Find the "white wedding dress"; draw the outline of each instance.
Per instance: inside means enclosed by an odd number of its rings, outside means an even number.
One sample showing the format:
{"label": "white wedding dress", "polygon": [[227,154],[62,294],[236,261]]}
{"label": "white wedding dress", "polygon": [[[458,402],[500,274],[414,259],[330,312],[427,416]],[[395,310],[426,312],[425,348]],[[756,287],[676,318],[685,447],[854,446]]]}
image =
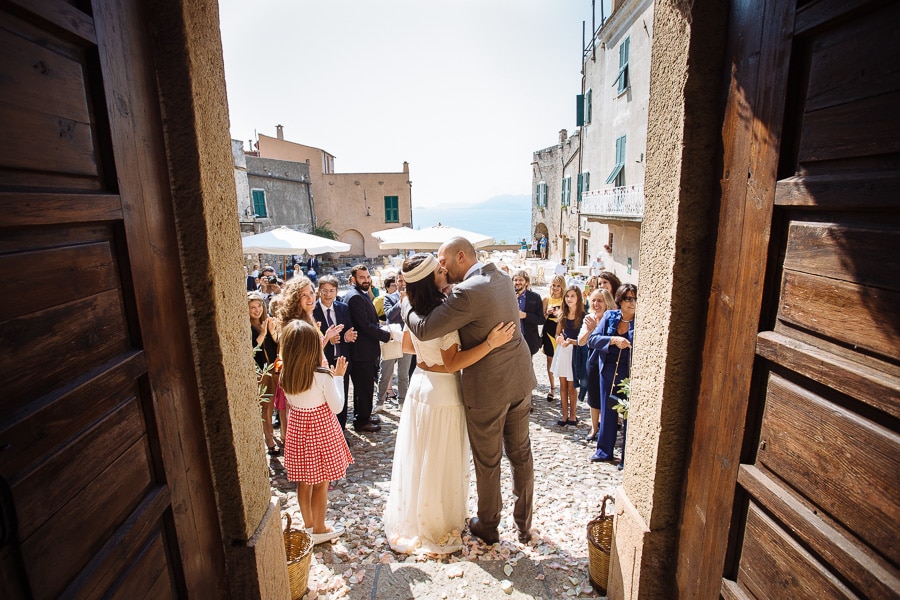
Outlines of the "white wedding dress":
{"label": "white wedding dress", "polygon": [[[386,535],[391,548],[398,552],[447,554],[462,549],[461,532],[465,525],[469,483],[469,464],[470,452],[458,373],[436,373],[417,369],[410,381],[399,425],[394,455],[390,490],[384,517]],[[443,364],[440,351],[459,344],[458,334],[453,332],[438,339],[423,342],[411,335],[418,362],[430,365]]]}

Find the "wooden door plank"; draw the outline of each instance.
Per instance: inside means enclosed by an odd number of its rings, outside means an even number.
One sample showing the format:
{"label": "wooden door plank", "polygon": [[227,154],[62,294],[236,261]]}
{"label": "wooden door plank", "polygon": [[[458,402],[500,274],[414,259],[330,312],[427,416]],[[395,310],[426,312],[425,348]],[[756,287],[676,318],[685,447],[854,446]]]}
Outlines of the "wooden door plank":
{"label": "wooden door plank", "polygon": [[679,563],[676,574],[678,593],[681,598],[713,598],[720,595],[731,516],[731,510],[745,422],[765,269],[783,113],[793,26],[793,4],[789,2],[733,3],[729,19],[729,43],[725,60],[733,62],[722,135],[725,145],[720,214],[697,407],[686,471],[685,494],[680,524]]}
{"label": "wooden door plank", "polygon": [[158,486],[152,488],[140,504],[79,573],[61,595],[61,599],[70,599],[106,597],[133,560],[140,549],[145,546],[146,540],[166,528],[164,521],[169,518],[166,513],[169,509],[171,501],[168,487]]}
{"label": "wooden door plank", "polygon": [[849,347],[866,350],[892,361],[900,360],[900,349],[896,343],[900,332],[900,292],[844,282],[838,280],[785,270],[782,283],[778,320],[791,325],[843,343]]}
{"label": "wooden door plank", "polygon": [[[832,223],[810,222],[790,222],[784,260],[784,269],[796,272],[813,275],[900,292],[900,282],[896,276],[900,271],[900,258],[896,251],[900,246],[900,228],[894,219],[884,215],[881,228],[873,224],[866,226],[851,226]],[[866,306],[860,306],[859,310],[871,310]]]}
{"label": "wooden door plank", "polygon": [[10,4],[18,6],[56,26],[62,30],[83,41],[93,45],[97,43],[93,22],[90,16],[67,3],[60,0],[8,0]]}
{"label": "wooden door plank", "polygon": [[900,92],[891,92],[807,113],[803,117],[798,160],[802,163],[889,154],[900,151],[900,125],[893,115],[893,111],[900,103]]}
{"label": "wooden door plank", "polygon": [[0,225],[10,227],[101,222],[106,221],[121,221],[123,217],[121,201],[117,194],[74,194],[20,193],[0,192]]}
{"label": "wooden door plank", "polygon": [[20,406],[16,411],[5,415],[0,421],[0,473],[23,473],[29,470],[33,464],[52,452],[75,432],[82,431],[129,395],[136,396],[137,392],[134,382],[146,372],[145,355],[138,350],[100,364],[94,369],[68,382],[63,386]]}
{"label": "wooden door plank", "polygon": [[896,540],[894,527],[900,520],[900,498],[896,498],[896,478],[900,470],[900,436],[888,429],[810,392],[804,388],[775,374],[770,374],[757,458],[757,462],[776,474],[800,493],[890,560],[900,564],[900,540]]}
{"label": "wooden door plank", "polygon": [[127,334],[127,326],[121,297],[116,289],[94,296],[42,311],[15,320],[0,323],[0,380],[5,392],[0,398],[0,414],[12,412],[28,400],[65,384],[73,374],[92,370],[96,364],[132,350]]}
{"label": "wooden door plank", "polygon": [[775,204],[781,206],[813,207],[861,210],[868,209],[896,208],[898,202],[896,192],[900,187],[900,175],[896,172],[865,172],[857,173],[826,174],[813,176],[805,175],[787,178],[779,181],[776,187]]}
{"label": "wooden door plank", "polygon": [[41,113],[0,103],[0,122],[11,125],[5,129],[5,143],[0,145],[0,167],[7,169],[24,169],[37,172],[57,172],[72,175],[98,177],[99,173],[95,152],[93,132],[90,124],[50,114]]}
{"label": "wooden door plank", "polygon": [[131,600],[144,597],[162,575],[168,575],[168,566],[162,536],[157,533],[148,542],[129,569],[124,578],[106,597],[112,600]]}
{"label": "wooden door plank", "polygon": [[778,483],[755,465],[740,465],[739,484],[751,494],[774,518],[783,523],[809,548],[840,572],[841,576],[872,600],[895,600],[900,587],[900,570],[848,535],[844,529],[825,521],[819,511]]}
{"label": "wooden door plank", "polygon": [[896,418],[900,418],[900,374],[897,367],[892,364],[871,360],[866,364],[852,360],[841,354],[821,349],[804,342],[776,332],[760,332],[757,342],[757,351],[759,355],[806,377],[838,391]]}
{"label": "wooden door plank", "polygon": [[[100,549],[113,533],[129,516],[150,488],[147,443],[139,442],[134,444],[68,504],[21,544],[24,561],[35,596],[42,598],[57,597]],[[54,569],[41,568],[46,556],[54,556]]]}
{"label": "wooden door plank", "polygon": [[900,77],[900,65],[897,60],[897,54],[884,47],[884,40],[894,38],[896,25],[900,20],[900,4],[893,2],[838,27],[823,31],[811,44],[807,94],[805,100],[805,111],[812,111],[831,107],[865,98],[870,98],[897,90]]}
{"label": "wooden door plank", "polygon": [[793,600],[820,600],[824,598],[837,599],[855,599],[859,597],[831,573],[800,545],[788,535],[771,519],[752,502],[748,511],[738,583],[748,588],[756,598],[789,598]]}

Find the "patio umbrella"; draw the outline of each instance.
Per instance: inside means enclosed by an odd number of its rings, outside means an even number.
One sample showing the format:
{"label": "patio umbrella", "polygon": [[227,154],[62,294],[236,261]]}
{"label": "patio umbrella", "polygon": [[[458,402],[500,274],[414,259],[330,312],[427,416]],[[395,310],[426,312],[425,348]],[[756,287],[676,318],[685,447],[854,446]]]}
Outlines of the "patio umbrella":
{"label": "patio umbrella", "polygon": [[381,242],[392,240],[414,230],[405,226],[397,227],[373,232],[370,234]]}
{"label": "patio umbrella", "polygon": [[307,252],[312,255],[336,252],[345,252],[351,249],[350,244],[294,230],[287,227],[282,226],[272,230],[242,238],[243,252],[248,253],[255,253],[285,255],[301,254]]}
{"label": "patio umbrella", "polygon": [[445,242],[451,238],[457,236],[466,238],[477,248],[492,244],[495,239],[489,236],[466,230],[440,225],[436,225],[424,229],[407,231],[380,243],[379,248],[384,249],[425,250],[436,250]]}

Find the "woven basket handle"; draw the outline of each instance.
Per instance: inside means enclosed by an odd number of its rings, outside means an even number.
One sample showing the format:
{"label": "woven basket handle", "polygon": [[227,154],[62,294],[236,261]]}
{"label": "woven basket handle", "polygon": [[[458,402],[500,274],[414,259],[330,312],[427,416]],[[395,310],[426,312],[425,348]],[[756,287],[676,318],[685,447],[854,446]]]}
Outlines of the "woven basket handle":
{"label": "woven basket handle", "polygon": [[607,503],[612,500],[614,501],[613,497],[610,495],[606,495],[603,500],[602,502],[601,513],[601,518],[606,517],[607,515]]}
{"label": "woven basket handle", "polygon": [[287,519],[287,522],[284,531],[286,533],[290,531],[292,522],[291,518],[290,513],[285,512],[283,516]]}

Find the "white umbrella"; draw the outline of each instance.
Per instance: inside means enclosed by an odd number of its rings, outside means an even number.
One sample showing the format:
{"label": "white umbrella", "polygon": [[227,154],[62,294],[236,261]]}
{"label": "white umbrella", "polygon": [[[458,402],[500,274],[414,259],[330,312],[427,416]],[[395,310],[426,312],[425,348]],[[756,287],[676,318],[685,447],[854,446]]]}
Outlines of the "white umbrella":
{"label": "white umbrella", "polygon": [[345,252],[351,249],[350,244],[298,231],[283,226],[266,232],[242,238],[243,252],[248,253],[255,253],[285,255],[301,254],[305,252],[314,255],[336,252]]}
{"label": "white umbrella", "polygon": [[414,230],[405,226],[398,227],[372,232],[371,235],[380,241],[390,241],[396,238]]}
{"label": "white umbrella", "polygon": [[439,225],[435,225],[424,229],[407,231],[379,244],[381,249],[426,250],[436,250],[444,243],[452,237],[463,237],[467,239],[477,248],[492,244],[494,240],[493,237],[461,229]]}

